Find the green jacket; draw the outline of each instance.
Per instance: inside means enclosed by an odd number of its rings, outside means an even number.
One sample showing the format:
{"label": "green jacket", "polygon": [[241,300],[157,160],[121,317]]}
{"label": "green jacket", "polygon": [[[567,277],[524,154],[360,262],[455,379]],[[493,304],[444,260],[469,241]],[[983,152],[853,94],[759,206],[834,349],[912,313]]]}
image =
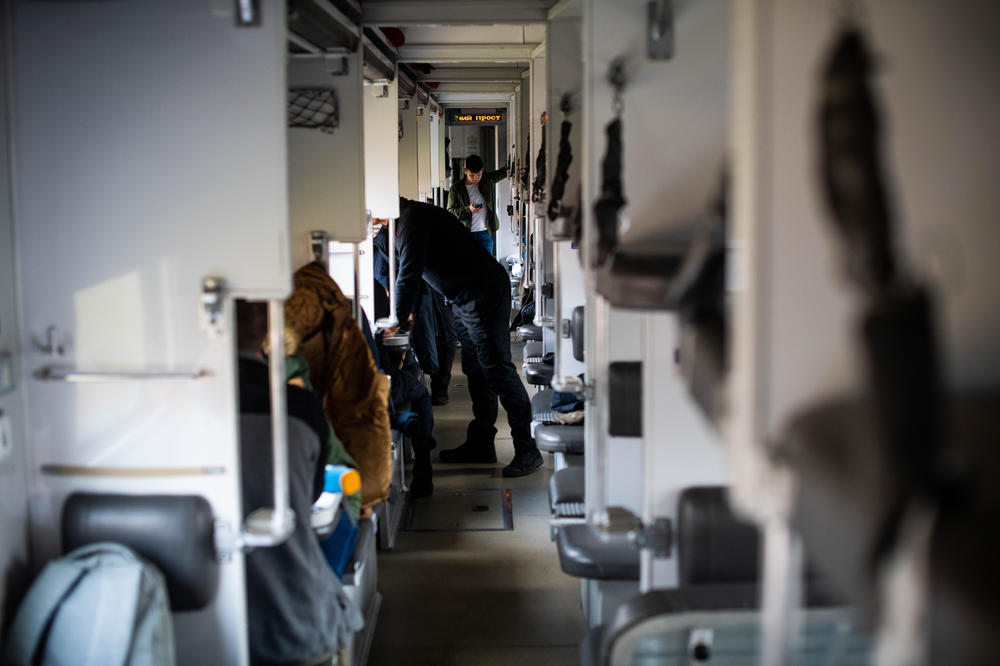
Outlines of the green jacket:
{"label": "green jacket", "polygon": [[[496,213],[495,184],[507,177],[507,169],[504,167],[495,171],[485,172],[480,180],[478,186],[485,202],[487,227],[490,233],[495,233],[499,227],[499,220]],[[471,227],[472,219],[472,213],[469,209],[470,201],[466,185],[466,179],[464,176],[453,184],[449,192],[447,209],[467,227]]]}

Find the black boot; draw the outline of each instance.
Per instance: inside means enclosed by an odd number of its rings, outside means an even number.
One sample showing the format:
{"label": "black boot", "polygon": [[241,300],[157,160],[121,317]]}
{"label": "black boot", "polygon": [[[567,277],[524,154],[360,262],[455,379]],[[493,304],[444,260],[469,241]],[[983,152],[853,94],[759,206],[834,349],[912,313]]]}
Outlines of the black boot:
{"label": "black boot", "polygon": [[511,463],[504,468],[502,474],[505,477],[518,477],[527,475],[541,467],[543,463],[543,458],[538,450],[534,449],[516,453]]}
{"label": "black boot", "polygon": [[497,461],[494,443],[496,429],[492,427],[486,428],[479,426],[474,420],[467,429],[467,440],[454,449],[440,451],[440,458],[443,462],[454,463],[493,463]]}

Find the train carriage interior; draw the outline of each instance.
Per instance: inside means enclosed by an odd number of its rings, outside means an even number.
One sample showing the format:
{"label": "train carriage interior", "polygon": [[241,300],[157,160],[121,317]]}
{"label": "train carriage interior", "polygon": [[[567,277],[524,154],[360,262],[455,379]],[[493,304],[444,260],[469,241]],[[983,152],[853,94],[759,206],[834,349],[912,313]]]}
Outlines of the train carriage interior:
{"label": "train carriage interior", "polygon": [[1000,663],[1000,536],[1000,315],[1000,3],[984,0],[5,0],[0,23],[0,665],[506,666],[831,665],[916,666]]}

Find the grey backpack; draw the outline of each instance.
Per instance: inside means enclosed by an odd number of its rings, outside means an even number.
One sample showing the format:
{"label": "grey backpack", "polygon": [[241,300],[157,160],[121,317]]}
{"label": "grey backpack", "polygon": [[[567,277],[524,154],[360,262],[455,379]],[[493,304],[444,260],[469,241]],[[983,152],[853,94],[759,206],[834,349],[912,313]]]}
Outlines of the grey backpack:
{"label": "grey backpack", "polygon": [[10,632],[5,658],[13,666],[175,666],[172,620],[163,576],[159,571],[136,555],[131,549],[117,543],[96,543],[79,548],[47,565],[32,586],[19,608]]}

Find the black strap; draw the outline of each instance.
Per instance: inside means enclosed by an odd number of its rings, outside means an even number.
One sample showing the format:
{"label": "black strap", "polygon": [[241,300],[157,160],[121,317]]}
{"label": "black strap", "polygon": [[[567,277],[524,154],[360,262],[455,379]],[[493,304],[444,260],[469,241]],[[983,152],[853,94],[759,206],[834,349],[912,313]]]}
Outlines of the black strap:
{"label": "black strap", "polygon": [[862,34],[852,26],[847,26],[838,37],[826,65],[822,82],[821,133],[821,153],[824,191],[832,211],[836,229],[846,243],[847,277],[864,289],[887,285],[895,279],[897,269],[891,243],[892,221],[878,152],[880,121],[869,82],[872,66],[872,57]]}
{"label": "black strap", "polygon": [[542,136],[540,148],[535,163],[536,173],[536,177],[532,185],[532,202],[538,202],[543,201],[545,197],[546,163],[546,134],[545,127],[543,124],[541,136]]}
{"label": "black strap", "polygon": [[551,188],[551,194],[547,212],[550,220],[555,220],[559,215],[561,207],[561,201],[565,192],[565,187],[569,177],[569,170],[573,157],[569,137],[573,125],[567,120],[563,120],[561,124],[560,139],[556,170]]}
{"label": "black strap", "polygon": [[598,233],[598,264],[602,264],[618,244],[618,232],[617,225],[618,211],[625,205],[626,201],[623,196],[622,177],[622,124],[620,118],[616,118],[606,126],[607,144],[606,151],[602,164],[602,178],[601,195],[595,205],[595,211]]}

